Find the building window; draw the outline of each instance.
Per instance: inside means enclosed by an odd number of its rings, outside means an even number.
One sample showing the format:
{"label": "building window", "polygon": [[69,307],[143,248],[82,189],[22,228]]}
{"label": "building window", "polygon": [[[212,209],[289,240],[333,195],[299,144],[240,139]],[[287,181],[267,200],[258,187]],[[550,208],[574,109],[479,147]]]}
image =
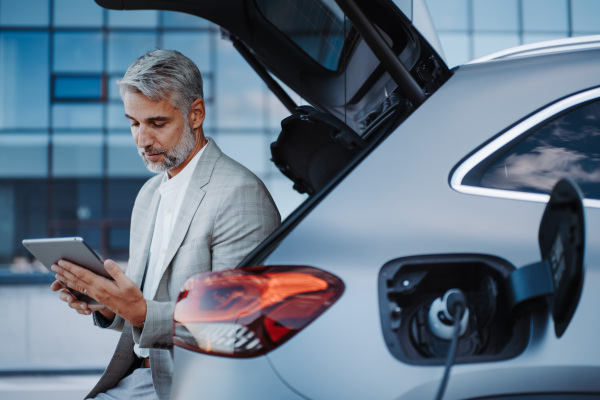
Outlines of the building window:
{"label": "building window", "polygon": [[100,30],[94,31],[58,31],[53,34],[53,71],[56,73],[88,73],[100,74],[103,70],[104,57],[103,48],[102,33]]}
{"label": "building window", "polygon": [[[48,26],[49,22],[50,9],[49,0],[30,0],[26,1],[0,0],[0,25],[4,26],[19,27],[23,26],[32,27],[44,27]],[[35,9],[35,13],[31,11]]]}
{"label": "building window", "polygon": [[[49,112],[49,60],[48,56],[49,48],[49,34],[45,32],[17,30],[19,31],[0,31],[0,59],[2,63],[0,71],[0,120],[0,129],[18,129],[47,128]],[[5,4],[10,2],[4,1],[0,4]],[[27,4],[22,2],[13,2],[20,4]]]}
{"label": "building window", "polygon": [[47,132],[37,133],[8,132],[0,134],[0,179],[5,178],[45,178],[48,174],[48,160],[49,136]]}
{"label": "building window", "polygon": [[99,7],[92,1],[70,0],[53,0],[54,11],[53,12],[53,25],[56,27],[101,27],[103,22],[103,9]]}
{"label": "building window", "polygon": [[54,101],[74,101],[78,102],[97,101],[103,100],[106,96],[105,81],[102,76],[54,76],[52,83],[53,90],[52,91]]}

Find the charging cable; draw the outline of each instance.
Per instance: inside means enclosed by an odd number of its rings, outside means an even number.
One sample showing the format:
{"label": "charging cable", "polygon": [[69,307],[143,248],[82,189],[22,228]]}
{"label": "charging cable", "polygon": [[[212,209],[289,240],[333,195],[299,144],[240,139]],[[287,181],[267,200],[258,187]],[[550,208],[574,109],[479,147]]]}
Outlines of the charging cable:
{"label": "charging cable", "polygon": [[[432,304],[429,315],[430,328],[432,328],[432,332],[442,339],[451,339],[450,345],[446,360],[444,374],[435,399],[442,400],[448,382],[449,376],[452,366],[455,362],[459,338],[466,330],[468,324],[469,314],[465,295],[458,289],[451,289],[441,298],[436,299]],[[435,329],[440,328],[440,324],[445,327],[449,325],[450,321],[452,324],[450,337],[448,337],[448,329]]]}

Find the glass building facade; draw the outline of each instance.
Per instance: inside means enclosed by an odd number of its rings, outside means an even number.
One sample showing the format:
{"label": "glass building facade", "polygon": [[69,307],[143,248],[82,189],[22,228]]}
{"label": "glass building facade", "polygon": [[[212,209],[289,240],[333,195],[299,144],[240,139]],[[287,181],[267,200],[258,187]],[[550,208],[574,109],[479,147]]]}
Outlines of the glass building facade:
{"label": "glass building facade", "polygon": [[[182,13],[151,11],[112,11],[102,9],[91,0],[0,0],[0,272],[29,272],[28,253],[20,243],[23,238],[54,236],[82,236],[103,255],[119,260],[127,259],[130,211],[139,188],[151,176],[137,155],[115,81],[121,77],[130,63],[148,50],[166,48],[179,50],[196,62],[204,77],[207,114],[205,124],[205,134],[214,138],[223,151],[255,172],[268,186],[284,218],[305,198],[291,190],[292,184],[270,162],[269,145],[279,133],[281,120],[289,114],[228,42],[221,39],[220,29],[207,21]],[[427,0],[450,68],[501,49],[537,41],[598,33],[600,29],[600,0]]]}
{"label": "glass building facade", "polygon": [[426,0],[428,5],[443,48],[448,66],[453,67],[494,52],[520,45],[543,41],[575,36],[593,35],[600,33],[600,2],[596,0]]}

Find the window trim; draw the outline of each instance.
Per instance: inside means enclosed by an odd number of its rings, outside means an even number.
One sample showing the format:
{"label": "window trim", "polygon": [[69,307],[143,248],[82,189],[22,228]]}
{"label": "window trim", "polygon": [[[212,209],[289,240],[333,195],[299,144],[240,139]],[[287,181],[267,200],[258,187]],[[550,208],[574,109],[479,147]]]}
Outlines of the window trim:
{"label": "window trim", "polygon": [[[593,100],[600,99],[600,87],[575,94],[554,103],[520,122],[497,137],[460,163],[450,175],[450,186],[456,191],[461,193],[500,198],[547,203],[550,195],[499,189],[487,188],[463,184],[463,180],[470,171],[475,168],[483,161],[498,151],[504,146],[520,136],[529,132],[529,130],[558,114],[577,105]],[[600,208],[600,199],[583,199],[585,207]]]}

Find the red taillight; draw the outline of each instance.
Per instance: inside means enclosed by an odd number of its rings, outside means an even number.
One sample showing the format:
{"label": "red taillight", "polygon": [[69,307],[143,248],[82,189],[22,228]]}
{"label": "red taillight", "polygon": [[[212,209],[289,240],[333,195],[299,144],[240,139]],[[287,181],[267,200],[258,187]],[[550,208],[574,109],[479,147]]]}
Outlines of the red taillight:
{"label": "red taillight", "polygon": [[277,347],[313,321],[340,297],[344,289],[343,282],[337,277],[319,269],[303,266],[267,266],[196,274],[186,281],[177,301],[174,313],[174,344],[190,350],[216,355],[236,357],[254,357],[265,353]]}

